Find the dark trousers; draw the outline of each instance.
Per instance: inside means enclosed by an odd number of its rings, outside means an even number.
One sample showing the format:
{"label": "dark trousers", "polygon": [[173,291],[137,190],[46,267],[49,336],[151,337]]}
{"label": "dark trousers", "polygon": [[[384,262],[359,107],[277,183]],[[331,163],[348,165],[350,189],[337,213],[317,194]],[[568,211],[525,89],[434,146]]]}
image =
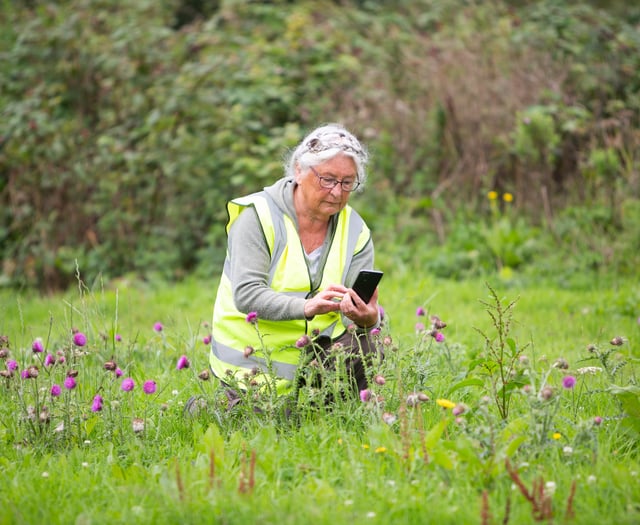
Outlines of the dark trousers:
{"label": "dark trousers", "polygon": [[375,338],[368,333],[351,333],[347,331],[341,336],[335,339],[325,336],[320,336],[314,339],[312,344],[307,347],[307,358],[304,366],[312,366],[314,359],[321,363],[324,368],[334,370],[339,353],[345,355],[345,364],[348,377],[353,387],[358,392],[368,387],[368,376],[372,366],[381,361],[384,357],[382,346]]}

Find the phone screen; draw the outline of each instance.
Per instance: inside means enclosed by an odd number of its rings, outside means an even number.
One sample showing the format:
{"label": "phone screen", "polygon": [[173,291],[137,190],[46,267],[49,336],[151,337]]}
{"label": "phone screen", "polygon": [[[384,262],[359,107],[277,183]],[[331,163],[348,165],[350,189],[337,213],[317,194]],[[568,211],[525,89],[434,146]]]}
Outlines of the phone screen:
{"label": "phone screen", "polygon": [[371,270],[362,270],[358,275],[352,287],[352,288],[365,303],[369,303],[371,298],[383,275],[383,271]]}

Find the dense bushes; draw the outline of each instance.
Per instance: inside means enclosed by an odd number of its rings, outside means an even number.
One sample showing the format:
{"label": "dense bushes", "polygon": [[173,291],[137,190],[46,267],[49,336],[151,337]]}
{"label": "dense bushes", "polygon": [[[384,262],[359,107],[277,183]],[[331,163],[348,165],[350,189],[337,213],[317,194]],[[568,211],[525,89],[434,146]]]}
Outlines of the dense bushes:
{"label": "dense bushes", "polygon": [[[0,132],[0,243],[3,283],[55,288],[68,285],[78,265],[85,276],[136,274],[174,279],[197,269],[216,272],[224,251],[224,203],[229,197],[256,189],[281,175],[281,155],[311,126],[326,120],[341,120],[365,138],[374,156],[370,190],[357,200],[380,240],[381,264],[414,263],[404,245],[419,241],[439,249],[430,269],[450,276],[521,265],[540,254],[567,248],[592,250],[593,268],[613,263],[621,272],[638,266],[637,246],[639,185],[640,37],[633,13],[624,20],[584,6],[556,6],[557,2],[537,2],[512,8],[504,4],[470,6],[465,2],[416,0],[391,10],[381,2],[243,2],[221,3],[70,0],[56,3],[34,2],[3,8],[0,106],[3,110]],[[498,228],[485,194],[492,189],[511,194],[507,230]],[[589,241],[596,234],[618,239],[612,254],[611,244]],[[600,214],[600,222],[591,222],[585,209]],[[533,251],[531,236],[540,245]]]}

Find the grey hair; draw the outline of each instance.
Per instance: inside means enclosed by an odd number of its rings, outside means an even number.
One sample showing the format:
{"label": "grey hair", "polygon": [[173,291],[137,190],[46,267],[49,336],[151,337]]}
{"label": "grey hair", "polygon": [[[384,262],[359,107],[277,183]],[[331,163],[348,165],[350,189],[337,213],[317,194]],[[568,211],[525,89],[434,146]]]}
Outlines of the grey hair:
{"label": "grey hair", "polygon": [[285,177],[294,178],[296,166],[305,169],[315,166],[340,154],[346,155],[352,158],[356,166],[358,180],[360,184],[359,188],[363,188],[366,180],[366,166],[369,160],[368,152],[358,139],[343,126],[337,123],[329,123],[316,128],[307,135],[290,154],[285,161]]}

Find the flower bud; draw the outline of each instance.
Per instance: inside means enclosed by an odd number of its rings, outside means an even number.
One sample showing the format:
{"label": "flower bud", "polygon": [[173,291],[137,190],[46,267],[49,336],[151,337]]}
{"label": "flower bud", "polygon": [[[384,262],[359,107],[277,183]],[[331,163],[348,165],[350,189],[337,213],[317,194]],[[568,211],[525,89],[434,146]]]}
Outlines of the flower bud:
{"label": "flower bud", "polygon": [[373,381],[378,385],[384,385],[386,382],[385,378],[381,374],[377,374],[374,378]]}
{"label": "flower bud", "polygon": [[245,360],[246,359],[254,353],[254,349],[253,347],[248,345],[244,348],[244,352],[243,352]]}
{"label": "flower bud", "polygon": [[210,379],[210,373],[207,369],[203,369],[198,375],[199,379],[206,381]]}
{"label": "flower bud", "polygon": [[615,336],[610,342],[611,345],[616,346],[620,346],[624,343],[624,339],[622,337],[618,336]]}

